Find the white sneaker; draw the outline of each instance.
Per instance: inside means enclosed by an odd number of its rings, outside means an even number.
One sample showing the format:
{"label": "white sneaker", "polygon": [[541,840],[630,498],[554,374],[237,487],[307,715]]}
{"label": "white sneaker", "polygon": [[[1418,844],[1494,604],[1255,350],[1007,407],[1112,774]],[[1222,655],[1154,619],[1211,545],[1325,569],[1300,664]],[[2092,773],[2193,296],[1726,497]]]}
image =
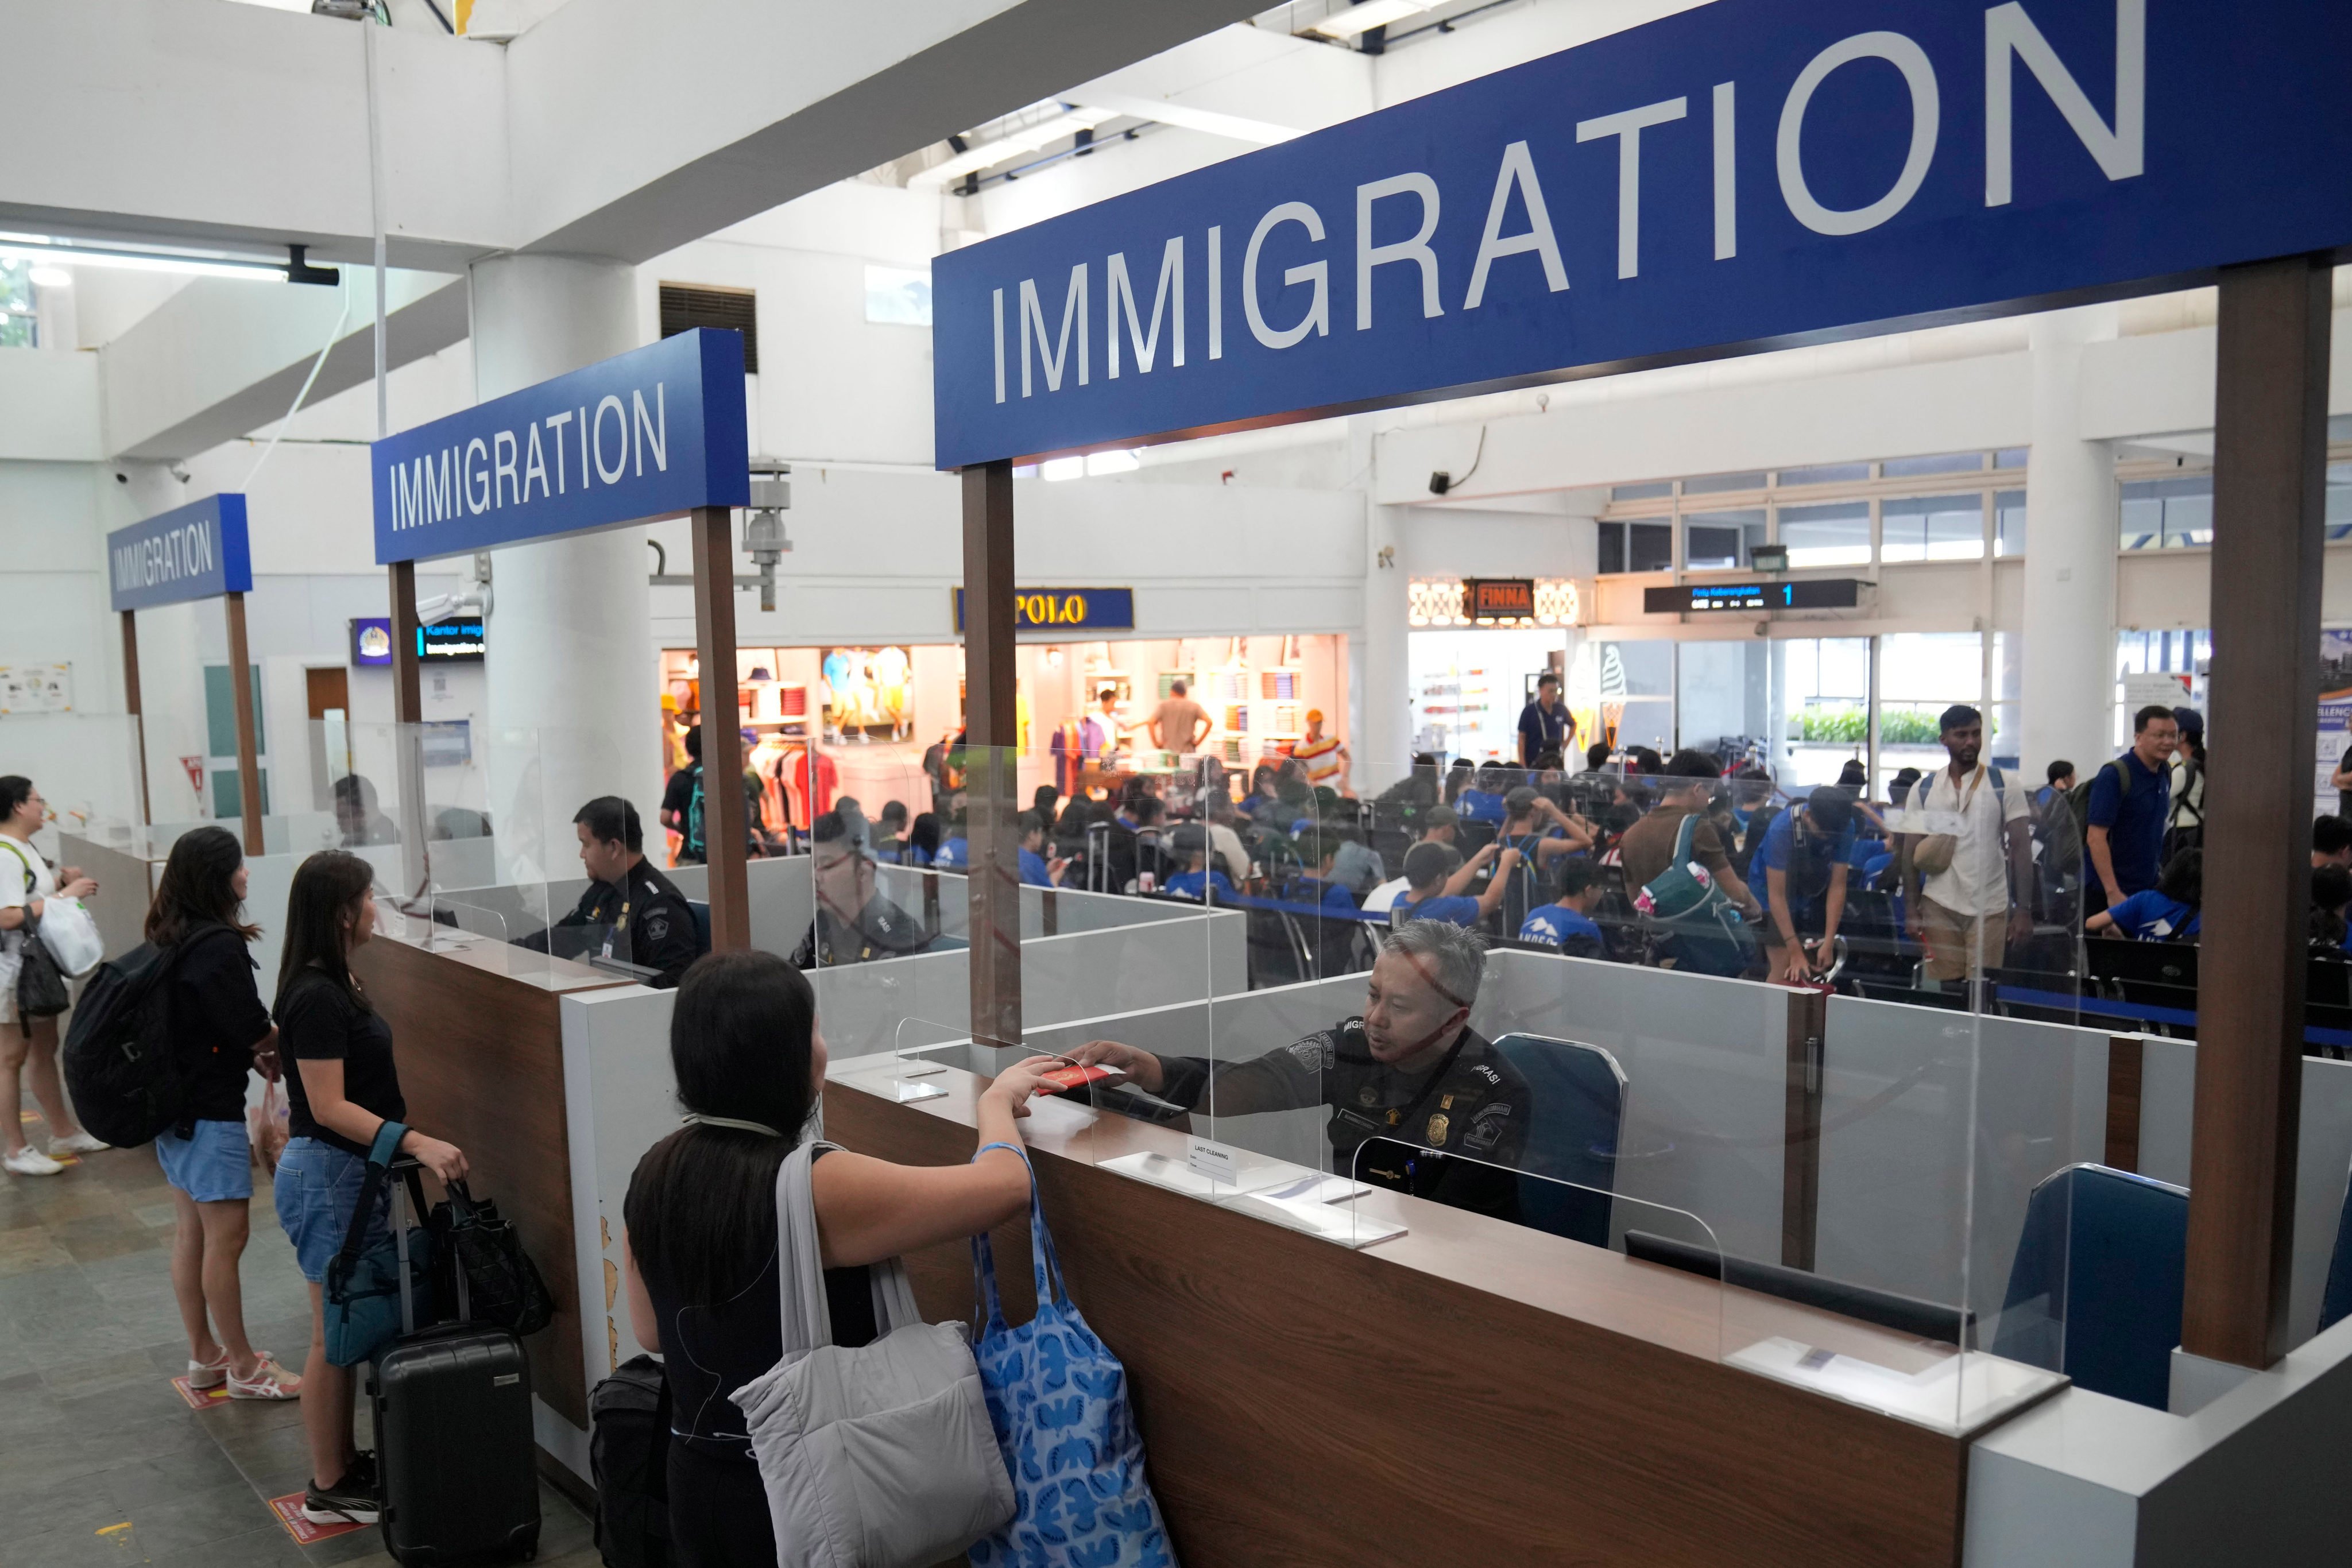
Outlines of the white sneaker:
{"label": "white sneaker", "polygon": [[0,1161],[9,1172],[19,1176],[48,1176],[59,1174],[67,1167],[28,1145]]}
{"label": "white sneaker", "polygon": [[52,1157],[89,1154],[109,1150],[113,1146],[101,1141],[86,1131],[78,1131],[69,1136],[63,1138],[53,1137],[48,1141],[47,1151]]}

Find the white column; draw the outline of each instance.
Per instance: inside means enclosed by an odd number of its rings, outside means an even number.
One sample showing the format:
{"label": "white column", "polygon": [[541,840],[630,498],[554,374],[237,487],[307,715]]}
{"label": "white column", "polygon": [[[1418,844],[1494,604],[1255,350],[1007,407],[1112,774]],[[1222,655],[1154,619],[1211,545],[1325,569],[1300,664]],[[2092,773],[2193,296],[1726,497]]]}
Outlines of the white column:
{"label": "white column", "polygon": [[[1405,508],[1373,506],[1367,501],[1368,534],[1360,681],[1355,684],[1360,717],[1350,744],[1351,779],[1359,795],[1370,796],[1404,776],[1411,760],[1408,647],[1409,572],[1404,536],[1409,514]],[[1389,565],[1381,564],[1381,550],[1390,549]]]}
{"label": "white column", "polygon": [[2031,322],[2033,402],[2028,487],[2021,696],[2023,773],[2037,781],[2049,761],[2064,757],[2084,771],[2115,750],[2112,732],[2118,505],[2111,443],[2082,439],[2078,429],[2084,347],[2116,336],[2117,311],[2109,304],[2042,314]]}
{"label": "white column", "polygon": [[[656,841],[662,774],[658,725],[658,670],[648,635],[650,553],[639,527],[497,549],[486,661],[490,809],[509,875],[577,876],[572,814],[592,797],[618,793],[635,804],[650,842]],[[470,270],[472,348],[478,399],[499,396],[642,345],[634,267],[614,260],[514,255],[474,263]]]}

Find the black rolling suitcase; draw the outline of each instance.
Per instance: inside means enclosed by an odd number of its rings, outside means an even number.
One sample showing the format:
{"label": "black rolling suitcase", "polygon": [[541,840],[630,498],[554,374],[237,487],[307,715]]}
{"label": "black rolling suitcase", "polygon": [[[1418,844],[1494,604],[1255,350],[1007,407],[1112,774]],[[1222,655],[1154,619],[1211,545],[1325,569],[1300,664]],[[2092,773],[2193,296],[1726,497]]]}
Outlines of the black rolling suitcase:
{"label": "black rolling suitcase", "polygon": [[[404,1334],[375,1361],[369,1386],[383,1493],[379,1523],[387,1552],[406,1568],[534,1556],[541,1529],[530,1367],[519,1338],[503,1329],[469,1322],[464,1270],[457,1270],[457,1321],[415,1331],[412,1304],[403,1299]],[[406,1279],[405,1225],[395,1220]],[[394,1185],[406,1197],[417,1191],[413,1169],[407,1184]]]}

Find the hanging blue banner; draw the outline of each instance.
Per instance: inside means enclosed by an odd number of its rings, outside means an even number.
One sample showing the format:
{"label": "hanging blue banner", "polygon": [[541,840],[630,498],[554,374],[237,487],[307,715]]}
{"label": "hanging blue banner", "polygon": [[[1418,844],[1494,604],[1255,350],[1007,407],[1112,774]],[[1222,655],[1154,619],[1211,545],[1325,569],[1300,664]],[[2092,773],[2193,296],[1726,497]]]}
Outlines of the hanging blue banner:
{"label": "hanging blue banner", "polygon": [[620,526],[704,507],[743,507],[750,501],[742,336],[730,331],[695,329],[373,444],[372,454],[376,560],[383,564],[460,554],[553,536]]}
{"label": "hanging blue banner", "polygon": [[251,591],[252,575],[245,495],[224,492],[109,534],[107,550],[111,608],[117,612]]}
{"label": "hanging blue banner", "polygon": [[952,252],[934,261],[936,462],[941,468],[1186,436],[2207,282],[2221,265],[2352,246],[2352,4],[2331,0],[1721,0]]}

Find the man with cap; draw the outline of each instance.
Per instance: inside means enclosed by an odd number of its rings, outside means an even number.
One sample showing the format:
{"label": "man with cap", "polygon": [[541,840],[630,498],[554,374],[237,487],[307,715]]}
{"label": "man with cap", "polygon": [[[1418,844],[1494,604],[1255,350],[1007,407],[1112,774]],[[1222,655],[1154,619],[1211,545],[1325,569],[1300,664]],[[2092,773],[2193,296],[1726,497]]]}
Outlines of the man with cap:
{"label": "man with cap", "polygon": [[1346,747],[1336,737],[1324,736],[1325,714],[1318,708],[1309,708],[1305,715],[1306,735],[1293,748],[1292,756],[1305,767],[1309,788],[1328,787],[1345,795],[1349,756]]}
{"label": "man with cap", "polygon": [[[1771,821],[1749,864],[1749,888],[1764,907],[1763,935],[1767,949],[1769,978],[1793,984],[1804,983],[1827,968],[1833,960],[1829,946],[1843,918],[1856,812],[1852,794],[1833,785],[1817,787],[1804,801],[1792,803]],[[1820,950],[1809,955],[1804,943],[1817,932]]]}
{"label": "man with cap", "polygon": [[1967,978],[2000,963],[2007,950],[2032,936],[2032,818],[2027,794],[1982,760],[1983,718],[1974,706],[1957,705],[1944,710],[1938,734],[1950,765],[1922,779],[1894,821],[1903,871],[1906,931],[1926,948],[1925,977],[1939,982]]}
{"label": "man with cap", "polygon": [[1517,1218],[1517,1169],[1524,1163],[1532,1097],[1527,1082],[1494,1046],[1467,1025],[1483,978],[1484,943],[1476,934],[1439,920],[1410,921],[1386,937],[1369,977],[1365,1011],[1255,1059],[1225,1061],[1159,1055],[1114,1040],[1096,1040],[1078,1049],[1076,1061],[1121,1068],[1135,1087],[1187,1111],[1206,1105],[1217,1118],[1322,1106],[1329,1111],[1326,1130],[1334,1171],[1364,1182],[1507,1219]]}

